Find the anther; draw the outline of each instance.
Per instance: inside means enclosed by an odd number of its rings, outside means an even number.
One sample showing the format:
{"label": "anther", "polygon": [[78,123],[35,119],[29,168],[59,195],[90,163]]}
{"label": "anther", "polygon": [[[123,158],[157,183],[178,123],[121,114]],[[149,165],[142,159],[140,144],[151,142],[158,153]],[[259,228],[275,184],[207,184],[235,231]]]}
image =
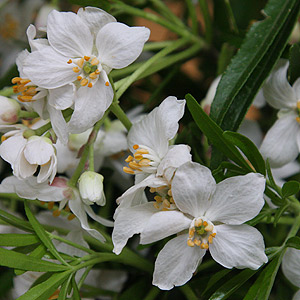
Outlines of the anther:
{"label": "anther", "polygon": [[300,122],[300,117],[296,117],[296,120],[299,124]]}
{"label": "anther", "polygon": [[84,59],[87,61],[91,60],[90,59],[90,57],[88,56],[84,56]]}
{"label": "anther", "polygon": [[125,160],[125,162],[129,163],[130,162],[134,159],[133,158],[130,154]]}
{"label": "anther", "polygon": [[77,61],[77,65],[81,68],[83,67],[84,62],[84,58],[82,58]]}
{"label": "anther", "polygon": [[96,79],[98,75],[94,72],[92,73],[88,76],[92,79]]}
{"label": "anther", "polygon": [[62,212],[58,209],[54,211],[52,212],[54,213],[52,213],[54,217],[58,217],[61,213]]}
{"label": "anther", "polygon": [[156,188],[151,187],[149,191],[151,192],[149,193],[155,193],[156,192]]}
{"label": "anther", "polygon": [[171,207],[170,206],[170,202],[166,199],[164,199],[163,202],[163,206],[167,208]]}
{"label": "anther", "polygon": [[213,241],[213,236],[211,234],[208,238],[208,242],[211,244]]}
{"label": "anther", "polygon": [[48,203],[48,209],[51,210],[53,208],[54,204],[54,202],[52,201]]}
{"label": "anther", "polygon": [[21,79],[20,82],[20,84],[24,85],[32,81],[29,79]]}
{"label": "anther", "polygon": [[100,73],[100,72],[97,68],[95,71],[95,74],[99,75]]}
{"label": "anther", "polygon": [[154,197],[154,198],[158,203],[162,202],[162,197],[157,195],[157,196]]}
{"label": "anther", "polygon": [[92,88],[93,84],[90,82],[88,85],[89,88]]}
{"label": "anther", "polygon": [[213,229],[213,225],[212,224],[208,224],[205,228],[205,231],[208,232],[212,231]]}
{"label": "anther", "polygon": [[132,169],[141,171],[140,168],[141,166],[135,162],[133,161],[131,162],[129,162],[129,167]]}
{"label": "anther", "polygon": [[214,237],[216,236],[216,233],[212,233],[211,236]]}
{"label": "anther", "polygon": [[134,175],[135,173],[135,171],[130,168],[126,167],[123,167],[123,171],[128,174]]}
{"label": "anther", "polygon": [[172,196],[172,192],[170,188],[167,193],[170,197]]}
{"label": "anther", "polygon": [[3,142],[8,139],[3,135],[1,137],[1,142]]}
{"label": "anther", "polygon": [[82,76],[77,76],[77,80],[80,81],[82,80]]}
{"label": "anther", "polygon": [[201,244],[201,241],[197,239],[193,239],[195,240],[193,241],[195,245],[196,244],[198,246],[202,245]]}
{"label": "anther", "polygon": [[194,247],[195,243],[194,245],[194,242],[190,239],[187,240],[187,245],[191,247]]}
{"label": "anther", "polygon": [[67,63],[70,64],[72,63],[72,60],[70,58]]}
{"label": "anther", "polygon": [[27,96],[21,95],[23,96],[19,96],[17,97],[19,101],[20,100],[22,102],[28,102],[32,101],[33,96],[32,98],[32,96]]}
{"label": "anther", "polygon": [[149,166],[151,161],[148,159],[143,159],[139,161],[139,165],[144,167]]}
{"label": "anther", "polygon": [[81,80],[80,85],[82,86],[86,86],[88,84],[88,80],[85,78]]}
{"label": "anther", "polygon": [[149,151],[145,149],[137,149],[135,153],[140,154],[149,154]]}
{"label": "anther", "polygon": [[70,210],[70,208],[67,204],[66,207],[63,209],[67,212],[71,211]]}
{"label": "anther", "polygon": [[198,227],[200,227],[202,224],[202,219],[197,219],[195,222],[195,226]]}
{"label": "anther", "polygon": [[204,221],[203,224],[204,228],[205,227],[208,225],[207,221]]}
{"label": "anther", "polygon": [[19,77],[15,77],[10,81],[14,84],[15,84],[21,81],[23,79]]}
{"label": "anther", "polygon": [[99,60],[95,57],[91,60],[91,64],[94,65],[98,65],[99,64]]}
{"label": "anther", "polygon": [[139,148],[139,145],[135,144],[134,146],[133,144],[133,149],[136,150]]}
{"label": "anther", "polygon": [[143,156],[140,154],[135,153],[134,156],[134,157],[136,160],[140,160],[143,159]]}
{"label": "anther", "polygon": [[74,67],[72,68],[73,72],[78,73],[80,71],[78,67]]}
{"label": "anther", "polygon": [[67,218],[69,221],[73,220],[76,216],[74,214],[70,214]]}
{"label": "anther", "polygon": [[107,80],[105,83],[106,86],[109,86],[109,82]]}
{"label": "anther", "polygon": [[193,227],[189,229],[189,237],[192,238],[193,237],[195,232],[195,228]]}
{"label": "anther", "polygon": [[202,243],[200,247],[202,248],[200,249],[208,249],[209,247],[207,243]]}
{"label": "anther", "polygon": [[170,197],[169,202],[170,200],[170,203],[174,204],[175,202],[173,198],[174,197]]}
{"label": "anther", "polygon": [[298,100],[297,104],[297,108],[300,109],[300,100]]}
{"label": "anther", "polygon": [[160,207],[160,206],[157,202],[153,202],[153,206],[157,209],[161,208]]}

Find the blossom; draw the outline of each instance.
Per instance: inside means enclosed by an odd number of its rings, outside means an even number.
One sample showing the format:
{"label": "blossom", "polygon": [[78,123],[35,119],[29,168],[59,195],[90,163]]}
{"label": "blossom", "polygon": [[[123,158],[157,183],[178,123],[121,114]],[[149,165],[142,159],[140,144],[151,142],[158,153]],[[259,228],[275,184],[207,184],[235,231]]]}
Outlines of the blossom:
{"label": "blossom", "polygon": [[256,269],[266,262],[267,258],[264,252],[264,245],[263,238],[257,229],[243,223],[255,217],[264,205],[263,194],[265,186],[265,179],[259,174],[253,173],[226,179],[217,185],[209,169],[196,163],[188,162],[179,167],[175,173],[171,187],[171,192],[175,208],[168,211],[155,211],[151,202],[139,205],[126,210],[127,220],[121,210],[116,220],[113,234],[114,252],[119,254],[124,244],[124,239],[122,235],[128,231],[132,233],[141,233],[140,244],[148,244],[174,234],[180,234],[167,243],[158,255],[153,276],[153,284],[162,289],[170,289],[174,286],[183,285],[190,279],[208,249],[213,259],[226,268],[245,268]]}
{"label": "blossom", "polygon": [[37,176],[37,182],[40,183],[48,180],[52,182],[56,174],[57,166],[56,151],[50,139],[43,136],[31,136],[27,139],[24,137],[21,131],[15,135],[8,138],[8,137],[4,135],[4,139],[0,146],[0,154],[3,159],[9,163],[10,163],[13,170],[14,175],[20,179],[24,179],[33,176],[39,167],[39,172]]}
{"label": "blossom", "polygon": [[6,177],[1,183],[0,186],[0,192],[16,193],[19,197],[33,200],[37,199],[44,202],[48,202],[51,208],[55,202],[59,202],[59,208],[53,212],[53,216],[60,216],[61,210],[65,209],[66,211],[71,210],[72,214],[69,215],[68,219],[71,220],[76,216],[80,222],[82,228],[95,238],[103,242],[106,240],[96,229],[91,229],[88,223],[87,215],[104,226],[113,226],[113,222],[96,215],[91,206],[84,203],[77,188],[67,186],[68,179],[64,177],[55,177],[51,185],[46,182],[38,183],[34,177],[26,180],[20,180],[14,176]]}
{"label": "blossom", "polygon": [[[292,284],[299,288],[300,288],[300,250],[292,248],[288,248],[285,253],[282,262],[282,269],[284,274]],[[299,300],[300,298],[300,289],[294,296],[292,300]]]}
{"label": "blossom", "polygon": [[278,64],[265,83],[263,90],[266,100],[270,105],[279,110],[278,115],[278,119],[267,133],[264,139],[260,150],[263,156],[268,159],[272,167],[280,167],[295,159],[299,153],[300,129],[299,125],[300,121],[300,88],[300,78],[296,80],[292,87],[289,83],[286,76],[289,62],[285,60],[281,60]]}
{"label": "blossom", "polygon": [[[38,86],[48,89],[62,88],[70,84],[75,84],[77,88],[74,100],[74,112],[69,123],[70,132],[77,133],[85,131],[101,118],[112,102],[113,96],[113,90],[109,82],[108,75],[111,70],[124,68],[134,61],[140,54],[146,41],[149,37],[149,29],[142,27],[129,27],[124,24],[116,22],[115,18],[104,11],[97,8],[87,7],[79,9],[78,13],[53,11],[49,14],[47,22],[47,34],[49,45],[29,54],[24,64],[24,71],[32,82]],[[60,100],[56,99],[54,105]]]}
{"label": "blossom", "polygon": [[20,106],[16,100],[12,99],[2,96],[0,96],[0,125],[14,124],[19,120],[18,114],[20,110]]}
{"label": "blossom", "polygon": [[178,121],[182,117],[184,112],[185,100],[179,100],[175,97],[167,97],[160,105],[147,115],[143,117],[137,122],[133,124],[128,134],[128,146],[133,155],[129,155],[125,161],[128,163],[128,167],[122,168],[125,172],[136,176],[135,179],[135,185],[128,189],[117,201],[120,205],[118,209],[128,207],[142,203],[144,201],[143,192],[146,187],[152,187],[152,191],[158,188],[162,194],[167,193],[173,174],[177,167],[186,162],[191,160],[190,149],[188,145],[175,145],[169,146],[169,142],[175,137],[179,126]]}

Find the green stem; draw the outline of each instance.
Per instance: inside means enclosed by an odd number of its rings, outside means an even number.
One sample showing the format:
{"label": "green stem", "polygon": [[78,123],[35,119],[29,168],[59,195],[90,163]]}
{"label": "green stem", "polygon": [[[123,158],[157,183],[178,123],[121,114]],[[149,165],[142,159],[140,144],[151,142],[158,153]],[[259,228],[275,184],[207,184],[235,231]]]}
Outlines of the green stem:
{"label": "green stem", "polygon": [[212,40],[213,31],[212,30],[212,24],[211,17],[209,11],[208,5],[207,4],[207,0],[198,0],[202,14],[204,19],[205,27],[205,38],[208,44],[210,44]]}
{"label": "green stem", "polygon": [[111,109],[112,113],[118,118],[128,131],[129,131],[132,125],[131,121],[129,120],[127,116],[118,103],[116,103],[116,102],[112,104]]}
{"label": "green stem", "polygon": [[294,222],[290,230],[288,235],[285,240],[283,246],[286,243],[289,238],[296,236],[296,235],[299,230],[300,226],[300,215],[298,215],[294,220]]}
{"label": "green stem", "polygon": [[84,145],[84,149],[79,163],[76,169],[68,183],[68,185],[72,187],[76,187],[77,183],[78,180],[85,166],[85,164],[89,155],[89,149],[94,143],[97,137],[98,132],[104,121],[108,115],[110,111],[111,107],[106,110],[106,111],[101,119],[95,124],[93,129],[89,136],[87,143]]}
{"label": "green stem", "polygon": [[239,34],[239,32],[235,19],[231,6],[230,1],[228,0],[224,0],[225,5],[226,9],[226,11],[228,18],[230,26],[231,29],[234,34]]}
{"label": "green stem", "polygon": [[181,292],[185,295],[186,299],[191,300],[198,300],[198,298],[195,294],[191,287],[187,284],[184,285],[180,287]]}
{"label": "green stem", "polygon": [[186,2],[190,18],[191,18],[192,26],[192,30],[193,34],[197,35],[198,33],[198,24],[196,12],[196,8],[192,1],[190,0],[186,0]]}
{"label": "green stem", "polygon": [[89,273],[92,268],[92,266],[88,266],[90,267],[87,267],[84,273],[80,279],[78,283],[78,289],[80,289]]}
{"label": "green stem", "polygon": [[0,91],[0,95],[3,96],[8,97],[14,94],[13,88],[11,87],[7,87],[5,88]]}
{"label": "green stem", "polygon": [[148,60],[138,69],[130,76],[125,80],[118,90],[116,95],[116,99],[119,99],[132,83],[137,80],[137,78],[150,68],[151,66],[161,58],[172,52],[177,49],[183,46],[187,43],[187,39],[179,39],[181,40],[176,40],[173,44],[165,48],[156,54]]}
{"label": "green stem", "polygon": [[38,113],[34,112],[27,111],[21,110],[20,110],[18,114],[19,118],[29,118],[31,119],[39,117]]}
{"label": "green stem", "polygon": [[94,144],[93,144],[89,146],[89,171],[94,171]]}
{"label": "green stem", "polygon": [[162,291],[156,287],[152,287],[150,291],[143,300],[151,300],[156,299],[156,296]]}

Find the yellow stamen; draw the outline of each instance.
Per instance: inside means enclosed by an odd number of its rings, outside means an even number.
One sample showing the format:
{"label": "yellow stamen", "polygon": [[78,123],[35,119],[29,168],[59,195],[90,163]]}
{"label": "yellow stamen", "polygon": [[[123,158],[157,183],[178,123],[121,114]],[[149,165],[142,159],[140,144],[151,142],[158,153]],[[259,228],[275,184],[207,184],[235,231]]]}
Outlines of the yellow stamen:
{"label": "yellow stamen", "polygon": [[1,137],[1,142],[4,142],[7,138],[3,135]]}
{"label": "yellow stamen", "polygon": [[84,63],[84,58],[82,58],[78,60],[77,63],[78,67],[82,68]]}
{"label": "yellow stamen", "polygon": [[198,246],[202,245],[201,244],[201,241],[197,239],[194,239],[194,243]]}
{"label": "yellow stamen", "polygon": [[70,208],[67,204],[66,207],[63,209],[67,212],[71,211],[70,210]]}
{"label": "yellow stamen", "polygon": [[24,95],[34,96],[37,92],[35,87],[31,87],[27,89],[24,93]]}
{"label": "yellow stamen", "polygon": [[149,166],[151,161],[148,159],[143,159],[139,161],[139,165],[142,166]]}
{"label": "yellow stamen", "polygon": [[84,59],[87,61],[91,60],[90,59],[90,57],[88,56],[84,56]]}
{"label": "yellow stamen", "polygon": [[133,158],[130,154],[125,160],[125,162],[129,163],[130,162],[134,159]]}
{"label": "yellow stamen", "polygon": [[212,233],[211,236],[214,237],[216,236],[216,233]]}
{"label": "yellow stamen", "polygon": [[100,73],[101,72],[97,69],[96,68],[95,74],[99,75]]}
{"label": "yellow stamen", "polygon": [[78,73],[80,71],[78,67],[74,67],[72,68],[73,72]]}
{"label": "yellow stamen", "polygon": [[138,151],[137,149],[135,153],[138,154],[149,154],[149,151],[145,149],[138,149]]}
{"label": "yellow stamen", "polygon": [[164,199],[163,202],[163,206],[169,208],[170,206],[170,202],[166,199]]}
{"label": "yellow stamen", "polygon": [[92,73],[88,76],[92,79],[96,79],[98,75],[94,72]]}
{"label": "yellow stamen", "polygon": [[80,85],[82,86],[86,86],[88,84],[88,80],[85,78],[81,80]]}
{"label": "yellow stamen", "polygon": [[175,203],[173,197],[170,197],[169,201],[171,201],[169,202],[174,204]]}
{"label": "yellow stamen", "polygon": [[208,232],[212,231],[213,229],[213,225],[212,224],[208,224],[205,228],[205,231]]}
{"label": "yellow stamen", "polygon": [[192,240],[188,239],[187,241],[187,245],[191,247],[194,247],[195,244],[194,243]]}
{"label": "yellow stamen", "polygon": [[156,192],[156,188],[151,187],[149,191],[151,192],[149,193],[155,193]]}
{"label": "yellow stamen", "polygon": [[136,160],[140,160],[144,158],[143,157],[141,154],[136,154],[135,152],[134,157]]}
{"label": "yellow stamen", "polygon": [[213,241],[213,236],[211,234],[208,238],[208,242],[211,244]]}
{"label": "yellow stamen", "polygon": [[128,162],[130,163],[128,164],[131,169],[142,171],[140,169],[141,166],[135,162],[134,161],[130,161],[132,162]]}
{"label": "yellow stamen", "polygon": [[92,65],[98,65],[99,63],[99,61],[96,57],[92,59],[91,62]]}
{"label": "yellow stamen", "polygon": [[135,173],[133,169],[132,171],[132,169],[127,167],[123,167],[123,171],[128,174],[134,175]]}
{"label": "yellow stamen", "polygon": [[20,84],[24,85],[32,81],[28,79],[21,79],[20,82]]}
{"label": "yellow stamen", "polygon": [[154,198],[158,203],[162,202],[162,197],[157,195],[157,196],[154,197]]}
{"label": "yellow stamen", "polygon": [[15,77],[10,81],[14,84],[15,84],[21,81],[23,79],[19,77]]}
{"label": "yellow stamen", "polygon": [[93,84],[90,82],[88,85],[89,88],[92,88]]}
{"label": "yellow stamen", "polygon": [[77,76],[77,80],[80,81],[82,80],[82,76]]}
{"label": "yellow stamen", "polygon": [[57,209],[58,210],[53,211],[53,213],[52,213],[54,217],[58,217],[61,213],[61,211]]}
{"label": "yellow stamen", "polygon": [[72,63],[72,60],[70,58],[67,63],[70,64]]}
{"label": "yellow stamen", "polygon": [[74,214],[70,214],[67,219],[70,221],[74,219],[76,216]]}
{"label": "yellow stamen", "polygon": [[192,238],[193,237],[195,232],[195,228],[193,227],[194,228],[190,228],[189,231],[189,237]]}
{"label": "yellow stamen", "polygon": [[300,122],[300,117],[296,117],[296,120],[299,124]]}
{"label": "yellow stamen", "polygon": [[167,193],[170,197],[172,196],[172,192],[170,188]]}
{"label": "yellow stamen", "polygon": [[203,223],[204,228],[205,227],[209,224],[205,221]]}
{"label": "yellow stamen", "polygon": [[133,144],[133,149],[136,150],[140,147],[136,144],[134,146]]}
{"label": "yellow stamen", "polygon": [[109,82],[108,81],[104,84],[107,86],[109,86]]}
{"label": "yellow stamen", "polygon": [[48,208],[49,210],[53,209],[54,203],[53,201],[52,201],[48,203]]}
{"label": "yellow stamen", "polygon": [[207,243],[202,243],[200,247],[202,248],[200,249],[208,249],[209,247]]}
{"label": "yellow stamen", "polygon": [[198,227],[200,227],[201,226],[203,221],[201,220],[203,219],[197,219],[195,222],[195,226]]}
{"label": "yellow stamen", "polygon": [[153,206],[157,209],[161,208],[160,207],[160,206],[157,202],[153,202]]}
{"label": "yellow stamen", "polygon": [[300,101],[298,101],[297,104],[297,108],[300,109]]}

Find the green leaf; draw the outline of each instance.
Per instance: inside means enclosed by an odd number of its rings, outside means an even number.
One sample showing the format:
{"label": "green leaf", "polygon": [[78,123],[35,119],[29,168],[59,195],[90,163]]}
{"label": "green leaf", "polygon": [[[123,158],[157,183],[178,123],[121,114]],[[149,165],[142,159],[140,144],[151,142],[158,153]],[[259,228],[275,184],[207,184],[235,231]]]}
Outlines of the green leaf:
{"label": "green leaf", "polygon": [[289,181],[284,184],[282,188],[282,196],[285,198],[294,195],[299,192],[300,187],[300,183],[296,181]]}
{"label": "green leaf", "polygon": [[277,209],[274,217],[273,225],[276,226],[280,218],[285,211],[289,208],[290,204],[288,203],[282,206]]}
{"label": "green leaf", "polygon": [[270,0],[264,10],[264,13],[267,17],[262,21],[254,23],[247,34],[241,48],[232,60],[229,66],[223,75],[217,89],[216,95],[211,107],[211,118],[224,130],[229,130],[236,131],[241,123],[257,92],[268,75],[274,65],[280,57],[285,47],[298,15],[300,5],[300,1],[296,0]]}
{"label": "green leaf", "polygon": [[73,276],[74,275],[70,274],[67,280],[62,284],[59,295],[58,300],[63,300],[67,299],[67,296],[70,283]]}
{"label": "green leaf", "polygon": [[270,293],[273,286],[276,275],[280,266],[283,255],[283,252],[279,255],[270,262],[264,269],[259,276],[246,295],[243,300],[268,300],[269,298]]}
{"label": "green leaf", "polygon": [[25,246],[33,244],[40,242],[39,238],[34,234],[0,234],[0,244],[1,246],[12,247],[16,247]]}
{"label": "green leaf", "polygon": [[14,251],[1,248],[0,249],[0,265],[2,266],[29,271],[46,272],[54,272],[63,271],[67,269],[67,267],[62,265],[57,264],[26,255],[24,254],[18,253]]}
{"label": "green leaf", "polygon": [[25,231],[29,231],[32,232],[33,230],[29,222],[22,220],[22,219],[15,216],[0,209],[0,219],[13,226]]}
{"label": "green leaf", "polygon": [[81,299],[79,291],[77,284],[75,280],[75,274],[72,276],[71,283],[73,291],[73,299],[76,300],[81,300]]}
{"label": "green leaf", "polygon": [[239,133],[227,131],[226,130],[223,134],[223,135],[226,139],[235,145],[243,152],[257,172],[258,172],[264,175],[266,174],[265,165],[264,159],[263,158],[254,143],[249,139],[243,135]]}
{"label": "green leaf", "polygon": [[239,165],[243,167],[248,171],[252,171],[251,167],[248,164],[234,145],[233,145],[224,138],[222,129],[207,115],[192,95],[188,94],[187,93],[186,97],[188,108],[191,113],[193,118],[197,125],[200,129],[208,138],[212,144],[222,152],[229,158]]}
{"label": "green leaf", "polygon": [[273,203],[277,206],[282,206],[286,204],[287,204],[287,200],[285,199],[283,199],[277,196],[277,194],[276,194],[267,186],[266,185],[265,194],[265,195],[269,197],[271,199],[272,203]]}
{"label": "green leaf", "polygon": [[45,230],[32,213],[28,205],[27,201],[24,202],[24,203],[26,215],[27,215],[28,219],[35,231],[37,235],[46,247],[51,253],[54,257],[63,263],[63,264],[68,265],[58,252],[53,244],[46,231]]}
{"label": "green leaf", "polygon": [[300,237],[294,236],[296,237],[292,237],[286,242],[285,246],[288,247],[294,248],[300,250]]}
{"label": "green leaf", "polygon": [[289,59],[290,63],[288,71],[288,78],[290,83],[292,84],[294,83],[296,79],[300,77],[300,46],[299,44],[295,44],[290,47],[289,55]]}
{"label": "green leaf", "polygon": [[282,192],[280,188],[279,189],[276,183],[272,174],[272,173],[269,162],[267,159],[266,164],[267,175],[270,182],[270,186],[277,192],[280,197],[282,197]]}
{"label": "green leaf", "polygon": [[29,290],[24,294],[15,300],[47,300],[57,289],[63,282],[67,280],[70,275],[73,271],[72,270],[68,270],[68,271],[53,274],[49,279],[35,286]]}
{"label": "green leaf", "polygon": [[243,271],[242,271],[237,275],[232,278],[215,291],[209,299],[210,300],[223,300],[228,299],[229,296],[233,293],[248,280],[259,270],[251,270],[247,269]]}
{"label": "green leaf", "polygon": [[110,9],[111,5],[108,0],[69,0],[70,3],[75,4],[82,6],[89,6],[98,7],[104,10],[108,11]]}
{"label": "green leaf", "polygon": [[224,269],[211,276],[211,278],[209,280],[205,289],[203,292],[204,295],[209,289],[210,289],[217,283],[232,270],[228,269]]}

